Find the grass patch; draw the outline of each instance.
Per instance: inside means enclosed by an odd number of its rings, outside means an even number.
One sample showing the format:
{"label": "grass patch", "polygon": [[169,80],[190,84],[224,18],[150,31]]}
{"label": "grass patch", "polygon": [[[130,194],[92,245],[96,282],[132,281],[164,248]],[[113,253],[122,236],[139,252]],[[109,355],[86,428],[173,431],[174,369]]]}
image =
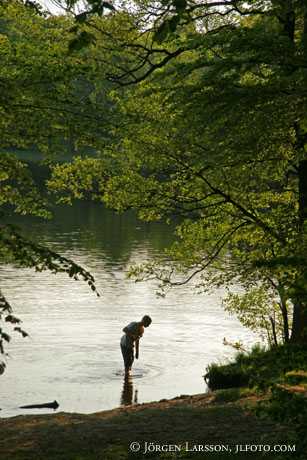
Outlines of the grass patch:
{"label": "grass patch", "polygon": [[245,388],[231,388],[229,389],[225,389],[217,390],[215,391],[215,395],[214,402],[226,402],[224,403],[238,401],[239,399],[247,397],[255,394],[255,392],[253,389]]}
{"label": "grass patch", "polygon": [[212,390],[245,386],[252,387],[256,387],[261,390],[265,390],[277,383],[285,382],[288,379],[306,381],[307,369],[307,347],[292,344],[278,347],[269,350],[265,350],[255,346],[249,354],[241,352],[237,354],[233,362],[223,365],[213,364],[208,367],[205,377],[208,384]]}
{"label": "grass patch", "polygon": [[[297,445],[297,452],[291,454],[288,458],[306,460],[307,444],[306,428],[307,424],[307,347],[292,344],[278,347],[266,351],[256,347],[249,354],[243,353],[238,353],[233,362],[221,366],[214,364],[208,367],[206,377],[210,388],[216,390],[216,400],[221,402],[234,401],[240,398],[244,391],[252,391],[251,387],[264,396],[252,409],[258,417],[286,425],[290,427],[288,434],[288,443]],[[228,389],[231,384],[236,388]],[[239,388],[246,384],[246,388]],[[279,458],[286,458],[285,455]]]}
{"label": "grass patch", "polygon": [[307,372],[302,370],[295,370],[293,371],[287,372],[285,375],[285,382],[291,385],[306,385],[307,383]]}

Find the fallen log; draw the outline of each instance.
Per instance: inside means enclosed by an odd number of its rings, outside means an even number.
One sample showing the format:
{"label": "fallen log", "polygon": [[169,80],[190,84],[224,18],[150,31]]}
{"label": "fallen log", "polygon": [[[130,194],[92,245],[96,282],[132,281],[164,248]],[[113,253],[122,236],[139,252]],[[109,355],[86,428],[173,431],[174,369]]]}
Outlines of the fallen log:
{"label": "fallen log", "polygon": [[56,410],[59,406],[58,402],[55,399],[55,401],[47,403],[41,404],[37,404],[21,406],[18,408],[25,409],[35,409],[46,408],[50,408]]}

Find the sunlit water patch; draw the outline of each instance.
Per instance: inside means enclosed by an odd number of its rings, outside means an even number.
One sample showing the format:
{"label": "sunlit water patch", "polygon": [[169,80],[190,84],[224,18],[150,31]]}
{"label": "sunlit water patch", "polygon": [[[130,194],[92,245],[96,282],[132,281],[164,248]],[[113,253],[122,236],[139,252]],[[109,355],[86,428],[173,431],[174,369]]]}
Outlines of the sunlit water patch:
{"label": "sunlit water patch", "polygon": [[[88,269],[94,274],[101,297],[96,297],[85,283],[73,281],[62,274],[56,276],[8,266],[0,267],[1,287],[30,336],[27,340],[16,336],[9,346],[10,356],[5,374],[0,377],[0,414],[4,417],[24,413],[43,413],[51,410],[22,410],[17,408],[23,405],[58,401],[62,411],[89,413],[132,403],[148,401],[207,391],[203,375],[208,364],[214,361],[222,361],[234,355],[233,350],[222,345],[224,336],[230,341],[242,341],[247,347],[256,341],[255,336],[222,310],[221,303],[223,292],[216,291],[214,295],[197,295],[190,285],[183,286],[169,293],[165,299],[155,297],[155,285],[148,283],[135,283],[125,277],[131,262],[149,260],[172,241],[172,229],[162,224],[156,225],[140,224],[132,214],[118,216],[97,206],[80,204],[70,209],[60,209],[52,222],[43,222],[24,219],[18,221],[28,236],[49,246],[71,258]],[[140,359],[135,361],[131,379],[125,381],[119,343],[123,327],[131,321],[138,320],[145,314],[149,314],[154,322],[145,332],[140,345]]]}

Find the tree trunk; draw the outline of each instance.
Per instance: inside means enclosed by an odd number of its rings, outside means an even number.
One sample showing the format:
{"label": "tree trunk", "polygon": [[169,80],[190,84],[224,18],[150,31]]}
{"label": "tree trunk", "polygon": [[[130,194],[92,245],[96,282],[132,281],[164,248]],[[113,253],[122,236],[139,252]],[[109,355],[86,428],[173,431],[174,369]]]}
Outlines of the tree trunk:
{"label": "tree trunk", "polygon": [[[304,232],[304,223],[307,217],[307,160],[303,160],[299,162],[298,172],[299,180],[299,223],[301,232]],[[302,143],[303,148],[306,140],[307,141],[305,134],[299,141],[300,145]]]}
{"label": "tree trunk", "polygon": [[274,318],[271,316],[270,315],[269,319],[271,323],[273,339],[275,347],[276,345],[277,347],[278,343],[276,332],[276,324]]}
{"label": "tree trunk", "polygon": [[304,22],[304,26],[302,40],[302,45],[304,53],[305,59],[307,55],[307,6],[305,2],[303,6]]}
{"label": "tree trunk", "polygon": [[[305,286],[306,280],[305,273],[303,272],[298,280],[297,290],[297,294],[294,300],[292,331],[291,338],[291,342],[307,343],[307,287]],[[303,160],[299,162],[298,172],[299,184],[299,217],[300,239],[302,246],[301,248],[304,254],[305,240],[305,224],[307,217],[307,160]],[[306,139],[302,137],[298,139],[298,143],[304,145]]]}
{"label": "tree trunk", "polygon": [[279,304],[282,315],[283,321],[283,334],[285,343],[289,342],[289,329],[288,316],[288,312],[286,304],[283,298]]}
{"label": "tree trunk", "polygon": [[296,343],[307,343],[307,308],[306,304],[296,302],[294,305],[293,314],[292,332],[291,337],[291,342]]}
{"label": "tree trunk", "polygon": [[282,26],[284,34],[292,41],[290,42],[294,42],[295,30],[295,24],[296,20],[295,13],[295,9],[293,4],[293,0],[279,0],[279,6],[280,12],[278,16],[278,18]]}
{"label": "tree trunk", "polygon": [[[294,300],[293,319],[292,327],[291,342],[303,343],[307,343],[307,290],[305,286],[306,278],[303,273],[299,288],[298,290],[301,291]],[[303,254],[306,252],[305,235],[305,224],[307,217],[307,160],[300,160],[298,167],[298,173],[299,207],[299,224],[301,247]],[[302,46],[305,59],[307,58],[307,5],[305,0],[300,2],[302,10],[303,16]],[[307,137],[306,133],[303,132],[299,129],[296,128],[296,138],[298,150],[304,152]]]}

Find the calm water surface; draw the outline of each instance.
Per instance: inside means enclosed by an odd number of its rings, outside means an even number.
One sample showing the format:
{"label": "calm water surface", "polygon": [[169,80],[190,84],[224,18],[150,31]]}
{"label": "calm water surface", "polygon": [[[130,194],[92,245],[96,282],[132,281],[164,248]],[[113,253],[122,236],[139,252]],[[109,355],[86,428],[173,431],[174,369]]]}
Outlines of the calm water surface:
{"label": "calm water surface", "polygon": [[[146,224],[138,222],[133,214],[119,216],[97,205],[83,204],[57,209],[54,221],[45,222],[19,218],[15,220],[29,237],[41,242],[71,258],[94,273],[101,296],[97,298],[82,281],[73,281],[65,275],[54,275],[9,267],[0,267],[2,291],[14,307],[15,314],[23,319],[23,326],[31,336],[27,340],[16,335],[10,345],[6,372],[0,378],[0,395],[1,418],[24,413],[43,413],[44,410],[20,410],[17,406],[58,400],[62,411],[89,413],[133,402],[143,402],[207,391],[202,377],[208,364],[214,361],[222,361],[233,356],[233,350],[222,345],[224,336],[231,341],[241,340],[247,346],[255,342],[257,338],[221,309],[222,290],[212,295],[197,295],[189,285],[173,290],[165,299],[156,298],[154,285],[150,283],[135,283],[125,277],[131,263],[147,261],[163,250],[172,240],[172,228],[162,224]],[[123,364],[119,346],[122,328],[131,321],[140,319],[146,313],[154,320],[141,339],[139,360],[135,361],[132,380],[125,386],[122,371]]]}

